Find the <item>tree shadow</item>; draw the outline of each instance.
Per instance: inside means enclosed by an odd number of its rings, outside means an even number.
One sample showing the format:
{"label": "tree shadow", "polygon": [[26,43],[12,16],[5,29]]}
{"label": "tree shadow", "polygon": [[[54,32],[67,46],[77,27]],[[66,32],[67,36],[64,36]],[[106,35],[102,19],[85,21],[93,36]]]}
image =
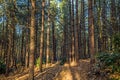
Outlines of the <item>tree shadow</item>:
{"label": "tree shadow", "polygon": [[86,59],[88,60],[84,59],[86,60],[80,60],[78,64],[79,65],[71,66],[70,64],[66,64],[66,66],[63,66],[62,70],[59,74],[56,79],[53,80],[88,80],[87,72],[88,73],[89,72],[89,68],[90,60]]}
{"label": "tree shadow", "polygon": [[70,66],[70,68],[73,78],[73,80],[88,80],[88,76],[87,75],[89,71],[90,60],[88,59],[81,59],[78,64],[77,66]]}

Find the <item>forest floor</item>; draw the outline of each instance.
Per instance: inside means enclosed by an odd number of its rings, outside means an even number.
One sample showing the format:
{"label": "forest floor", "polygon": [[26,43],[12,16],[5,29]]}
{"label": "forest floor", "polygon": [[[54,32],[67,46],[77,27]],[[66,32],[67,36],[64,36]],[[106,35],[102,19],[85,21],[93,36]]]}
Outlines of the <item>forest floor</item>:
{"label": "forest floor", "polygon": [[[56,62],[58,63],[52,65],[51,67],[45,68],[43,72],[41,73],[40,74],[38,70],[36,67],[35,72],[35,80],[107,80],[107,79],[103,77],[105,76],[99,76],[99,77],[95,75],[92,75],[91,71],[90,73],[90,59],[82,59],[78,62],[80,63],[76,66],[71,66],[68,64],[63,65],[59,65],[59,62]],[[15,75],[10,75],[10,76],[6,78],[7,77],[1,78],[0,79],[1,80],[28,80],[28,70],[25,71]]]}
{"label": "forest floor", "polygon": [[88,59],[86,60],[80,60],[78,65],[76,66],[71,66],[67,65],[63,66],[61,71],[57,77],[56,76],[55,80],[88,80],[88,75],[90,62],[89,61],[91,60]]}

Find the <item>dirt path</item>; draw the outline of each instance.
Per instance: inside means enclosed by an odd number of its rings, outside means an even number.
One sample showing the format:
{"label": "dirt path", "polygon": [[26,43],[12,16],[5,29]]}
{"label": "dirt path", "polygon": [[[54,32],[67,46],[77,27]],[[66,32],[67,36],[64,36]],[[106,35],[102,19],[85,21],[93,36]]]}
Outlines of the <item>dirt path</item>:
{"label": "dirt path", "polygon": [[88,80],[88,76],[87,75],[89,71],[89,66],[90,60],[88,59],[86,60],[80,60],[78,66],[72,66],[62,67],[62,70],[59,74],[55,79],[56,80]]}
{"label": "dirt path", "polygon": [[58,76],[58,72],[59,74],[62,68],[60,68],[62,67],[58,65],[58,66],[53,67],[47,70],[46,72],[39,75],[35,77],[35,80],[54,80],[54,77]]}
{"label": "dirt path", "polygon": [[[91,72],[90,74],[90,59],[81,59],[78,64],[77,66],[69,66],[69,64],[68,64],[64,66],[62,66],[58,64],[54,64],[54,66],[52,67],[50,67],[44,70],[45,71],[41,73],[37,72],[35,73],[38,75],[35,75],[35,80],[107,80],[102,78],[104,77],[96,77],[94,74],[93,76]],[[28,80],[27,77],[28,79],[28,74],[23,74],[25,75],[21,75],[19,78],[18,75],[16,79],[15,77],[17,76],[14,76],[10,78],[4,79],[5,80]],[[92,77],[88,76],[89,73],[90,75],[91,73]]]}
{"label": "dirt path", "polygon": [[88,80],[88,76],[87,75],[89,71],[90,60],[88,59],[84,59],[86,60],[80,60],[78,65],[76,66],[72,66],[66,65],[68,66],[62,66],[58,65],[53,67],[49,69],[44,73],[37,76],[36,76],[35,80]]}

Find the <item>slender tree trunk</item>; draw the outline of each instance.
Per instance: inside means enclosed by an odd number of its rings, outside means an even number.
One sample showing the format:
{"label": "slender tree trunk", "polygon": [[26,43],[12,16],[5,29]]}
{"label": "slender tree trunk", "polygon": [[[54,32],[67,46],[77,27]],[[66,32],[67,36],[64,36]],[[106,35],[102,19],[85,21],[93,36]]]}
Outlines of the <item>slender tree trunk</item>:
{"label": "slender tree trunk", "polygon": [[69,26],[70,30],[69,28],[70,34],[69,32],[70,36],[70,44],[69,47],[70,45],[69,54],[69,62],[73,61],[72,60],[72,23],[71,25],[72,20],[71,7],[71,0],[69,0],[69,17],[70,15],[69,19],[69,23],[70,25]]}
{"label": "slender tree trunk", "polygon": [[12,62],[11,66],[15,66],[16,67],[15,63],[16,65],[16,61],[15,58],[16,60],[15,55],[16,57],[15,51],[16,47],[15,49],[15,28],[13,28],[13,32],[12,37],[13,41],[12,39],[12,55],[10,56],[12,56],[11,60],[12,58]]}
{"label": "slender tree trunk", "polygon": [[27,28],[26,31],[26,49],[25,62],[25,67],[28,68],[29,62],[29,45],[30,47],[29,42],[29,32]]}
{"label": "slender tree trunk", "polygon": [[52,34],[53,46],[53,53],[52,58],[52,62],[53,64],[55,60],[56,62],[56,42],[55,31],[54,22],[52,22]]}
{"label": "slender tree trunk", "polygon": [[118,5],[117,9],[119,14],[118,13],[118,17],[119,15],[118,20],[119,18],[118,23],[118,30],[120,34],[120,0],[118,1]]}
{"label": "slender tree trunk", "polygon": [[[48,7],[48,20],[47,35],[47,43],[46,56],[46,64],[48,64],[50,59],[50,11]],[[49,8],[50,6],[50,0],[48,0],[48,6]]]}
{"label": "slender tree trunk", "polygon": [[116,26],[116,20],[117,22],[116,15],[116,6],[115,8],[116,4],[115,6],[115,0],[111,0],[111,15],[110,13],[111,17],[111,21],[113,30],[114,35],[115,34],[119,31],[118,30]]}
{"label": "slender tree trunk", "polygon": [[78,29],[79,25],[78,14],[78,0],[76,0],[76,26],[74,27],[75,29],[74,28],[75,32],[75,60],[77,63],[79,58],[78,55]]}
{"label": "slender tree trunk", "polygon": [[103,35],[103,39],[102,43],[103,41],[102,51],[104,51],[104,53],[107,49],[106,45],[108,44],[106,44],[107,40],[106,37],[107,39],[106,30],[106,25],[107,27],[105,20],[106,22],[107,17],[106,19],[106,0],[105,0],[101,3],[103,3],[102,8],[102,16],[101,14],[102,18],[102,20],[103,26],[102,24],[103,30],[102,29]]}
{"label": "slender tree trunk", "polygon": [[8,37],[7,35],[8,39],[8,46],[7,44],[8,48],[6,51],[7,51],[6,56],[6,76],[8,76],[9,71],[9,67],[10,63],[9,65],[10,61],[10,57],[11,51],[11,45],[12,41],[11,43],[11,37],[10,30],[8,30],[9,27],[10,29],[10,25],[8,23],[7,29],[6,28],[8,35],[7,33]]}
{"label": "slender tree trunk", "polygon": [[75,49],[74,43],[75,45],[74,41],[75,37],[74,39],[74,0],[72,0],[72,11],[71,15],[72,21],[71,26],[72,24],[71,28],[72,34],[72,49],[71,56],[72,54],[71,58],[72,56],[71,60],[72,58],[71,62],[74,62],[75,60],[75,51],[74,53]]}
{"label": "slender tree trunk", "polygon": [[40,65],[39,69],[40,67],[40,72],[42,72],[42,58],[44,50],[43,51],[44,41],[44,14],[45,16],[44,12],[45,4],[45,0],[42,0],[42,24],[41,31],[40,44]]}
{"label": "slender tree trunk", "polygon": [[81,10],[80,15],[80,24],[78,28],[78,36],[79,34],[78,39],[78,44],[79,54],[79,58],[83,58],[82,47],[82,40],[81,35],[82,37],[81,33],[82,29],[82,23],[83,25],[82,21],[84,21],[82,19],[83,15],[82,17],[83,11],[83,7],[82,2],[81,0],[81,5],[80,12]]}
{"label": "slender tree trunk", "polygon": [[88,12],[88,17],[89,31],[89,46],[90,50],[89,51],[91,52],[89,52],[91,56],[91,63],[92,65],[95,61],[95,57],[94,59],[95,56],[95,52],[94,43],[94,29],[93,18],[94,20],[93,15],[93,10],[92,6],[93,8],[92,4],[93,6],[92,1],[94,0],[88,0],[88,9],[89,7]]}
{"label": "slender tree trunk", "polygon": [[34,61],[35,47],[35,3],[36,1],[35,0],[31,0],[31,6],[32,4],[31,9],[31,21],[30,25],[31,23],[30,30],[30,52],[29,65],[29,80],[34,80]]}
{"label": "slender tree trunk", "polygon": [[82,17],[82,21],[83,33],[84,37],[83,35],[83,47],[84,51],[83,49],[84,53],[83,51],[84,58],[86,58],[86,32],[85,19],[85,14],[84,10],[85,6],[84,7],[85,3],[84,5],[84,0],[82,0],[82,5],[81,3],[82,8],[81,6],[82,10],[82,15],[81,13]]}
{"label": "slender tree trunk", "polygon": [[23,67],[24,63],[24,57],[23,59],[24,55],[24,29],[22,29],[22,33],[21,40],[21,54],[20,59],[21,57],[21,64]]}
{"label": "slender tree trunk", "polygon": [[[110,18],[112,30],[112,34],[114,34],[115,35],[118,31],[116,25],[117,27],[116,22],[117,21],[116,14],[116,10],[115,5],[116,7],[115,2],[115,0],[110,0],[111,4],[109,5],[111,6],[110,9]],[[115,47],[112,41],[111,43],[112,47],[112,50],[113,52]],[[112,36],[110,39],[112,40]]]}
{"label": "slender tree trunk", "polygon": [[[7,12],[7,17],[6,30],[6,34],[7,42],[5,50],[7,50],[5,52],[6,56],[5,54],[6,62],[6,72],[5,73],[7,77],[9,72],[10,59],[11,49],[12,45],[11,47],[12,43],[11,38],[12,37],[11,34],[11,28],[9,20],[10,18],[10,11],[8,10],[6,5],[5,4],[5,8]],[[4,3],[6,3],[5,1]],[[8,0],[8,2],[9,2],[9,1]]]}
{"label": "slender tree trunk", "polygon": [[[64,39],[63,44],[62,58],[65,59],[66,59],[67,56],[66,51],[67,53],[66,48],[66,44],[67,46],[66,41],[66,25],[64,25],[64,30],[63,28],[64,33],[63,31],[64,37],[63,41]],[[64,21],[66,22],[65,19]]]}
{"label": "slender tree trunk", "polygon": [[[30,44],[29,45],[30,39],[30,29],[28,27],[26,30],[26,49],[25,62],[25,67],[28,68],[29,66],[29,56]],[[30,14],[29,12],[27,16],[28,17],[27,20],[27,27],[31,26],[30,25],[29,22],[30,24],[30,16],[29,18]],[[30,0],[28,0],[27,5],[27,10],[30,11],[29,4]]]}
{"label": "slender tree trunk", "polygon": [[98,15],[98,23],[99,29],[98,27],[99,35],[98,43],[99,45],[99,52],[102,52],[103,42],[102,38],[103,34],[102,32],[103,28],[101,24],[101,18],[100,20],[101,16],[101,0],[99,0],[99,4],[98,8],[99,6]]}

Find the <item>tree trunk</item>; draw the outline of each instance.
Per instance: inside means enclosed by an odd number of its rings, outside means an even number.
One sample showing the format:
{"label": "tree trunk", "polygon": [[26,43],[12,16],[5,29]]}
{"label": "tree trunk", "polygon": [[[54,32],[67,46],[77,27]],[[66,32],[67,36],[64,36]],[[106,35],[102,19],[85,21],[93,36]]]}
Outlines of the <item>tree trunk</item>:
{"label": "tree trunk", "polygon": [[52,63],[55,63],[53,62],[57,60],[56,57],[56,42],[55,31],[54,22],[52,22],[52,34],[53,46],[53,52],[52,59]]}
{"label": "tree trunk", "polygon": [[[46,56],[46,64],[50,63],[49,62],[50,58],[50,10],[49,9],[51,8],[48,8],[48,21],[47,34],[47,43]],[[48,0],[48,7],[50,7],[50,0]],[[48,65],[46,65],[46,66],[47,66]]]}
{"label": "tree trunk", "polygon": [[75,62],[78,62],[79,57],[78,56],[78,29],[79,25],[78,14],[78,0],[76,0],[76,26],[74,27],[75,33]]}
{"label": "tree trunk", "polygon": [[83,50],[84,48],[83,53],[85,59],[86,57],[86,33],[85,20],[85,14],[84,9],[85,7],[84,0],[81,1],[82,5],[81,3],[82,8],[81,6],[82,10],[82,15],[81,13],[82,17],[82,21],[83,33]]}
{"label": "tree trunk", "polygon": [[103,44],[102,47],[102,51],[104,51],[104,53],[107,49],[107,45],[106,47],[107,43],[106,45],[107,39],[106,30],[106,26],[107,26],[105,21],[107,20],[106,15],[106,0],[105,0],[101,3],[103,3],[102,8],[102,16],[101,14],[102,18],[102,20],[103,26],[102,24],[103,30],[102,29],[103,34],[102,38],[103,42],[102,40]]}
{"label": "tree trunk", "polygon": [[[9,73],[9,65],[10,65],[11,44],[13,43],[11,42],[11,33],[10,30],[8,30],[8,28],[10,29],[10,26],[9,23],[8,23],[7,29],[6,29],[8,32],[7,33],[8,33],[8,36],[7,36],[8,37],[8,45],[7,45],[7,48],[6,48],[7,50],[6,51],[8,52],[6,53],[6,76],[8,76],[8,73]],[[7,48],[8,48],[8,49]]]}
{"label": "tree trunk", "polygon": [[39,69],[40,67],[40,72],[42,72],[42,58],[44,50],[43,51],[44,41],[44,12],[45,4],[45,0],[42,0],[42,22],[41,33],[40,42],[41,40],[40,45],[40,65]]}
{"label": "tree trunk", "polygon": [[94,0],[88,0],[88,17],[89,31],[89,47],[90,51],[89,49],[90,52],[89,52],[91,56],[91,63],[92,65],[95,61],[95,54],[94,41],[94,29],[93,18],[94,20],[93,15],[93,10],[92,6],[93,8],[92,4],[93,6],[92,1]]}
{"label": "tree trunk", "polygon": [[111,14],[110,14],[111,16],[111,20],[113,32],[115,35],[118,31],[118,30],[116,26],[117,26],[116,23],[117,20],[116,15],[116,6],[115,8],[116,4],[115,6],[115,0],[111,0]]}
{"label": "tree trunk", "polygon": [[74,34],[74,0],[72,0],[72,9],[71,16],[72,20],[71,25],[72,37],[72,45],[70,46],[72,46],[71,59],[72,59],[71,62],[74,62],[75,60],[75,51],[74,53],[75,49],[75,48],[74,44],[75,46],[74,39],[75,41]]}
{"label": "tree trunk", "polygon": [[34,80],[34,61],[35,47],[35,0],[31,0],[31,6],[32,4],[31,9],[31,21],[30,25],[31,23],[30,30],[30,52],[29,65],[29,80]]}

